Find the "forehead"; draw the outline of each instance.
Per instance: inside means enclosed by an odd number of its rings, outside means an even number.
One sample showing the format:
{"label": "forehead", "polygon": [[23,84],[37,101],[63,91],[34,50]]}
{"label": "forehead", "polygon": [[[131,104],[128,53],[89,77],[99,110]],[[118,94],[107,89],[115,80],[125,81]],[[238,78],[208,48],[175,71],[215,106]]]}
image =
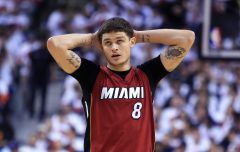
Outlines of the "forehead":
{"label": "forehead", "polygon": [[106,40],[110,40],[108,39],[112,40],[120,38],[128,38],[128,37],[125,32],[112,32],[108,33],[104,33],[102,36],[102,41]]}

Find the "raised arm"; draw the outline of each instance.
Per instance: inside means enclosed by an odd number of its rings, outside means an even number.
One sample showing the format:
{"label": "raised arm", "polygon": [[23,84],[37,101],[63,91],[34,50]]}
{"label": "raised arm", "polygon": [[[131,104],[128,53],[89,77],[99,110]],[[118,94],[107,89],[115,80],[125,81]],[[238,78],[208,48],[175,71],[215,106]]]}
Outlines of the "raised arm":
{"label": "raised arm", "polygon": [[72,73],[81,66],[81,58],[74,52],[71,49],[78,47],[85,46],[89,46],[94,45],[98,42],[94,42],[98,40],[96,40],[96,35],[94,34],[88,33],[90,34],[68,34],[64,35],[54,36],[48,39],[47,43],[47,47],[50,53],[53,57],[57,63],[64,71],[68,73]]}
{"label": "raised arm", "polygon": [[136,31],[135,32],[135,36],[137,40],[138,43],[142,43],[146,42],[151,43],[160,43],[166,45],[168,45],[168,48],[160,55],[160,59],[167,71],[171,72],[172,71],[179,65],[187,53],[190,49],[194,41],[195,37],[195,35],[193,31],[187,30],[164,29],[158,29],[156,30]]}

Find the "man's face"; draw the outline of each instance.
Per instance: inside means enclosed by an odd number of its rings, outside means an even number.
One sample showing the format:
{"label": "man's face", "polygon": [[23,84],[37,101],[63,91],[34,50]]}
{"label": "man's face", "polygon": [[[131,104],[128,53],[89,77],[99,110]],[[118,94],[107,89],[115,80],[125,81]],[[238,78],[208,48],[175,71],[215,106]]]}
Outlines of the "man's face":
{"label": "man's face", "polygon": [[135,37],[131,38],[130,38],[123,32],[113,32],[109,33],[104,33],[102,36],[102,45],[103,53],[107,59],[109,68],[115,70],[128,70],[128,69],[130,66],[130,51],[133,46],[134,46],[136,39],[135,41]]}

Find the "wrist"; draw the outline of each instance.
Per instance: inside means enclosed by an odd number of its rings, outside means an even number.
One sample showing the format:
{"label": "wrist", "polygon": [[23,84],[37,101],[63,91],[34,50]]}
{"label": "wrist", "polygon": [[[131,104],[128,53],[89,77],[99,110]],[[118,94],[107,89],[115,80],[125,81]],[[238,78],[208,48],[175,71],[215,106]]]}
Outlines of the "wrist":
{"label": "wrist", "polygon": [[140,35],[139,31],[134,30],[134,35],[133,35],[136,39],[136,43],[141,42],[140,39],[141,41],[140,36]]}
{"label": "wrist", "polygon": [[94,44],[94,34],[92,33],[90,33],[90,46],[93,46]]}
{"label": "wrist", "polygon": [[144,31],[136,31],[135,35],[136,39],[136,42],[139,43],[146,43],[150,42],[150,34]]}

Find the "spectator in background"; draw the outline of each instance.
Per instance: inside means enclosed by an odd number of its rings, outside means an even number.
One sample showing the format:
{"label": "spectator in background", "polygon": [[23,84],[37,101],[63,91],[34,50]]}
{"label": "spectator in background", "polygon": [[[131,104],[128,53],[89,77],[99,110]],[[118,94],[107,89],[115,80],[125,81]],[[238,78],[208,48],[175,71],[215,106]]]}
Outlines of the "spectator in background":
{"label": "spectator in background", "polygon": [[53,35],[57,35],[62,34],[66,32],[66,26],[65,22],[67,13],[66,10],[66,5],[60,5],[60,6],[55,9],[55,10],[51,12],[47,21],[47,25],[46,23],[47,29],[48,29],[50,33],[48,34]]}
{"label": "spectator in background", "polygon": [[199,129],[197,126],[191,126],[191,129],[190,127],[189,132],[186,132],[185,137],[186,147],[185,151],[188,152],[197,151],[201,152],[199,151],[209,151],[211,144],[209,137],[204,135],[202,131],[201,133],[200,127]]}
{"label": "spectator in background", "polygon": [[[12,82],[12,69],[11,64],[10,64],[8,55],[6,51],[5,46],[0,44],[0,150],[11,141],[14,140],[14,131],[12,126],[10,122],[9,123],[10,105],[11,91],[10,93]],[[1,44],[1,40],[0,42]]]}
{"label": "spectator in background", "polygon": [[27,106],[30,116],[33,117],[36,112],[35,110],[36,94],[39,89],[41,100],[39,118],[41,121],[46,115],[46,105],[47,89],[50,77],[50,64],[52,60],[52,59],[46,48],[44,44],[44,38],[39,37],[41,38],[34,38],[33,42],[32,43],[31,52],[29,52],[29,56],[31,63],[29,78],[29,83],[28,81],[29,87],[29,99],[27,102],[28,106]]}
{"label": "spectator in background", "polygon": [[[1,49],[0,58],[0,111],[4,111],[6,108],[6,106],[10,98],[10,86],[12,82],[12,77],[11,64],[9,63],[9,59],[7,55],[7,53],[4,47],[4,45]],[[6,116],[6,113],[2,115],[5,116]]]}
{"label": "spectator in background", "polygon": [[68,107],[74,111],[82,115],[84,115],[84,113],[83,106],[85,101],[84,100],[82,104],[82,91],[81,87],[77,81],[77,80],[71,77],[72,76],[67,76],[65,79],[64,83],[64,87],[63,94],[61,98],[61,104],[64,108],[66,106]]}

